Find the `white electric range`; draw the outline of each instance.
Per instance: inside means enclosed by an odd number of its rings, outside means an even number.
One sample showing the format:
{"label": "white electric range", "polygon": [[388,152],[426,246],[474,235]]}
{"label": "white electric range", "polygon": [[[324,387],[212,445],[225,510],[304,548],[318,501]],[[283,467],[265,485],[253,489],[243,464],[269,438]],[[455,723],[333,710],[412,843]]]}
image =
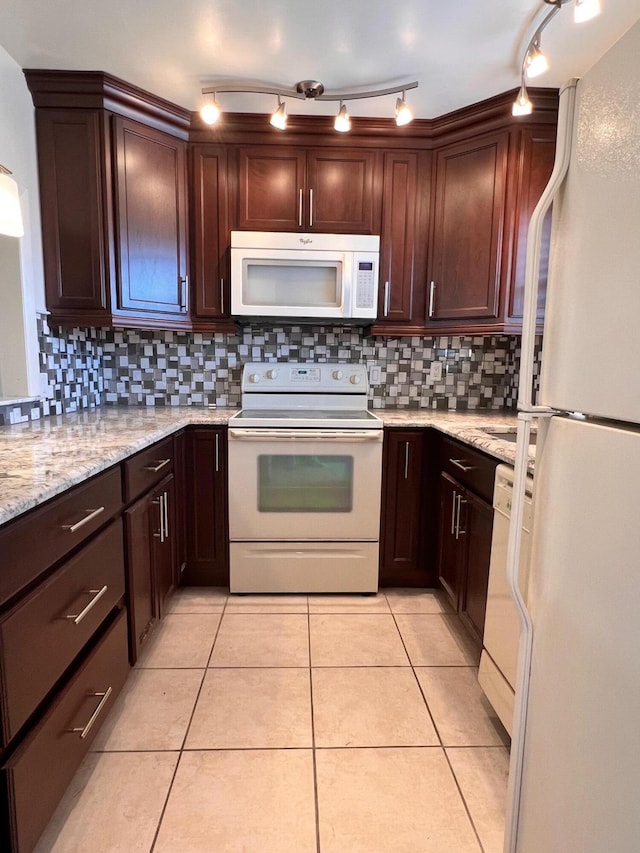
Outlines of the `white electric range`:
{"label": "white electric range", "polygon": [[250,363],[244,366],[242,385],[242,409],[229,420],[230,592],[299,592],[377,592],[383,428],[382,421],[367,409],[368,383],[365,365],[286,363]]}

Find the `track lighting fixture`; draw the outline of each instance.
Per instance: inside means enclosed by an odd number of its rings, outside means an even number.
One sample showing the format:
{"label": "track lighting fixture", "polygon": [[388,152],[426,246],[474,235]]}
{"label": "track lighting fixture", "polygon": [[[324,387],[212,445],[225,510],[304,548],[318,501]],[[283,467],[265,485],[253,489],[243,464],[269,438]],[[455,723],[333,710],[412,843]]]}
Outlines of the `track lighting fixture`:
{"label": "track lighting fixture", "polygon": [[343,105],[341,100],[339,111],[334,120],[334,130],[341,132],[349,132],[351,128],[350,118],[348,114],[346,106]]}
{"label": "track lighting fixture", "polygon": [[18,187],[15,181],[11,176],[12,172],[8,169],[0,164],[0,234],[16,237],[23,237],[24,231],[20,203]]}
{"label": "track lighting fixture", "polygon": [[208,124],[215,124],[222,111],[215,99],[216,93],[236,93],[276,95],[278,99],[278,108],[271,114],[270,123],[280,130],[286,129],[287,115],[283,98],[289,98],[334,101],[340,102],[340,109],[334,120],[334,129],[339,132],[348,132],[352,126],[344,101],[385,96],[401,93],[402,97],[396,99],[395,120],[398,126],[407,125],[414,117],[405,100],[405,91],[419,87],[417,81],[382,89],[357,91],[353,92],[339,90],[327,91],[321,82],[314,80],[303,80],[290,88],[249,83],[242,81],[222,80],[201,90],[203,95],[214,95],[214,100],[205,104],[200,112],[203,121]]}
{"label": "track lighting fixture", "polygon": [[270,124],[274,127],[280,130],[285,130],[287,121],[286,106],[278,95],[278,107],[271,116],[270,120]]}
{"label": "track lighting fixture", "polygon": [[396,99],[395,120],[397,126],[404,126],[410,123],[413,119],[413,115],[405,100],[405,91],[402,92],[402,97]]}
{"label": "track lighting fixture", "polygon": [[552,7],[537,27],[526,48],[521,67],[521,86],[516,99],[512,106],[512,112],[514,116],[531,114],[533,108],[526,89],[525,78],[533,78],[545,72],[549,67],[549,62],[540,49],[542,33],[549,23],[562,8],[570,2],[574,2],[574,21],[579,23],[589,20],[600,13],[600,0],[543,0],[542,8],[548,5]]}

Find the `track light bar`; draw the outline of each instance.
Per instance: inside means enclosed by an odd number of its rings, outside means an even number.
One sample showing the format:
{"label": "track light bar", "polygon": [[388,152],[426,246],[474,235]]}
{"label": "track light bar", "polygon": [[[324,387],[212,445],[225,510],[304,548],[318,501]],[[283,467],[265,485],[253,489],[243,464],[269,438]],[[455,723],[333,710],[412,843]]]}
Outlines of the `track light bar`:
{"label": "track light bar", "polygon": [[406,125],[414,118],[405,100],[405,92],[418,87],[417,81],[380,89],[355,91],[335,90],[327,91],[321,82],[313,80],[299,81],[294,87],[282,87],[275,85],[266,85],[256,81],[220,80],[202,89],[202,95],[214,95],[213,103],[206,102],[201,109],[201,118],[208,124],[213,124],[219,117],[221,110],[214,97],[219,93],[234,93],[274,95],[278,97],[278,109],[271,115],[270,124],[283,131],[286,127],[286,108],[282,98],[292,98],[303,100],[340,101],[340,109],[334,121],[334,128],[340,132],[347,132],[350,128],[350,120],[343,101],[380,97],[401,93],[402,97],[396,100],[395,122],[399,126]]}

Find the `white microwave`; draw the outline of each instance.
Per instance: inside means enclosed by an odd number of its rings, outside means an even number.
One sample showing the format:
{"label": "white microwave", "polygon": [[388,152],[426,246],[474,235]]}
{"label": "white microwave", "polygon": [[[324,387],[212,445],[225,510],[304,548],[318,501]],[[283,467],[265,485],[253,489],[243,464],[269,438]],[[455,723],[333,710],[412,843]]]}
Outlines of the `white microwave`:
{"label": "white microwave", "polygon": [[380,236],[361,235],[231,231],[231,314],[240,318],[280,318],[306,322],[345,322],[366,324],[375,320],[377,312]]}

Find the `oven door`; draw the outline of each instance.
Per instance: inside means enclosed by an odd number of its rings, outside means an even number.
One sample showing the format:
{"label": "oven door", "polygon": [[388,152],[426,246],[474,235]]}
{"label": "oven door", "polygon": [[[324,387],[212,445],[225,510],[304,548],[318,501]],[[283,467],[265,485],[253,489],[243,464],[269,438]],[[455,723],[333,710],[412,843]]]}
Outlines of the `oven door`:
{"label": "oven door", "polygon": [[379,537],[383,430],[293,429],[243,429],[229,428],[229,509],[230,539],[238,541],[338,541],[361,540],[377,541]]}

